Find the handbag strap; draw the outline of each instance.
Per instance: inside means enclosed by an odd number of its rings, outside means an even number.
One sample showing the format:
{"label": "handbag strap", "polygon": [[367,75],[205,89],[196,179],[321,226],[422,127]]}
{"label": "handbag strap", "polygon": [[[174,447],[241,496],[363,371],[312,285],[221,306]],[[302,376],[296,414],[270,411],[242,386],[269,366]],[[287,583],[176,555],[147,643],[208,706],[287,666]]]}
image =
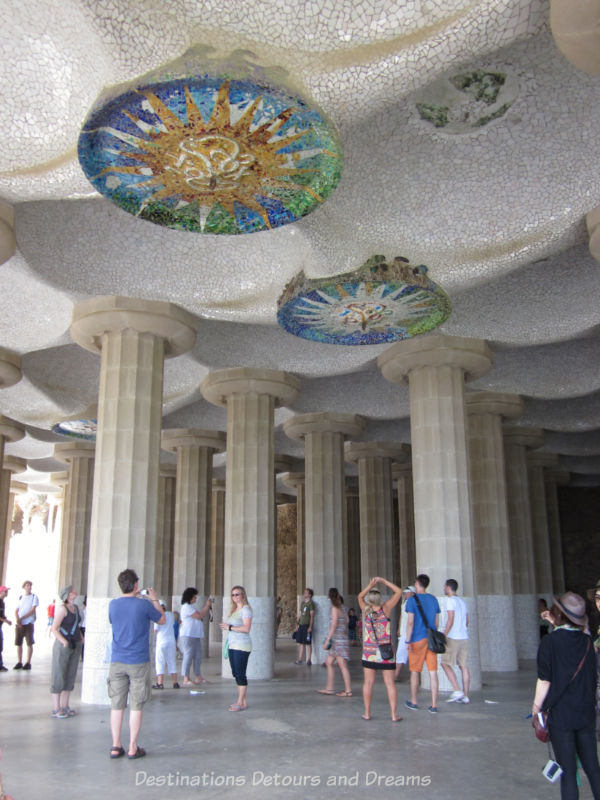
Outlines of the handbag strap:
{"label": "handbag strap", "polygon": [[429,625],[420,602],[417,595],[415,593],[414,598],[417,604],[423,620],[423,622],[427,630],[434,630]]}
{"label": "handbag strap", "polygon": [[[377,635],[374,621],[372,615],[368,615],[367,618],[371,622],[371,626],[375,640],[377,646],[379,647],[379,641]],[[388,619],[386,616],[386,620]]]}

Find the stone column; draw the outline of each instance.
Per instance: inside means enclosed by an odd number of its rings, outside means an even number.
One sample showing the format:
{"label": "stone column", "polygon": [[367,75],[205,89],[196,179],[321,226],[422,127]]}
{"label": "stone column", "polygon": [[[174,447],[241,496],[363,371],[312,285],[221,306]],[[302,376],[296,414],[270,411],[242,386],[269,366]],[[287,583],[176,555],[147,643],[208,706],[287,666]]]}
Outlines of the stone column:
{"label": "stone column", "polygon": [[[0,577],[4,580],[8,556],[8,549],[10,540],[8,528],[9,518],[8,520],[9,506],[12,512],[12,504],[10,500],[10,484],[12,471],[4,466],[4,453],[5,443],[18,441],[25,437],[25,430],[20,424],[9,418],[0,415],[0,567],[2,571]],[[2,358],[4,351],[0,347],[0,388],[2,388],[3,363]],[[7,377],[11,374],[9,370],[11,362],[3,362],[6,364]],[[28,468],[25,460],[23,469]]]}
{"label": "stone column", "polygon": [[16,239],[14,229],[14,211],[11,205],[4,200],[0,200],[0,265],[9,260],[14,254],[16,250]]}
{"label": "stone column", "polygon": [[518,669],[515,627],[514,605],[504,452],[502,432],[502,419],[518,418],[523,412],[523,402],[519,396],[490,392],[477,392],[466,396],[471,486],[471,500],[480,640],[481,668],[485,671],[512,671]]}
{"label": "stone column", "polygon": [[297,510],[296,514],[297,524],[296,538],[297,544],[297,566],[296,575],[297,597],[297,607],[298,609],[303,595],[303,591],[306,585],[305,542],[305,473],[301,472],[285,472],[280,476],[283,483],[290,488],[296,489],[297,494],[296,499]]}
{"label": "stone column", "polygon": [[344,465],[344,437],[357,437],[364,429],[364,421],[356,415],[338,413],[323,412],[299,415],[287,420],[283,426],[285,434],[295,440],[303,440],[305,445],[305,465],[306,487],[305,503],[306,547],[306,584],[314,590],[315,615],[313,629],[313,662],[323,663],[326,653],[321,646],[327,632],[330,606],[327,594],[330,587],[336,587],[343,596],[346,592],[345,582],[347,571],[346,511]]}
{"label": "stone column", "polygon": [[96,457],[91,524],[85,661],[82,696],[84,702],[107,704],[105,651],[111,635],[108,619],[108,604],[111,598],[120,594],[116,576],[125,568],[132,568],[138,573],[141,586],[147,586],[155,578],[155,564],[164,358],[176,356],[190,349],[195,341],[197,322],[191,314],[170,303],[123,297],[99,297],[77,304],[74,309],[71,336],[82,347],[101,354]]}
{"label": "stone column", "polygon": [[557,486],[570,483],[570,473],[566,471],[557,469],[544,469],[544,476],[546,491],[546,504],[552,568],[553,594],[560,595],[566,591],[565,581],[563,552]]}
{"label": "stone column", "polygon": [[543,434],[541,430],[515,427],[504,427],[504,441],[509,527],[514,599],[517,654],[519,659],[531,659],[536,657],[539,638],[539,627],[535,586],[534,557],[533,542],[526,449],[540,447],[543,443]]}
{"label": "stone column", "polygon": [[0,389],[9,387],[17,383],[22,377],[20,356],[0,346]]}
{"label": "stone column", "polygon": [[59,461],[69,463],[69,479],[65,489],[64,509],[60,551],[58,583],[59,587],[72,583],[81,595],[86,595],[89,563],[89,545],[95,459],[95,443],[82,440],[77,440],[69,443],[59,443],[54,446],[54,457]]}
{"label": "stone column", "polygon": [[347,569],[345,583],[347,594],[354,599],[361,591],[361,537],[360,530],[361,524],[360,513],[359,489],[355,479],[346,479],[346,506],[347,528],[346,538],[347,544]]}
{"label": "stone column", "polygon": [[[191,429],[173,429],[162,431],[162,449],[177,453],[177,466],[173,561],[174,586],[175,590],[172,600],[172,607],[179,611],[181,594],[186,587],[198,588],[198,604],[201,608],[209,595],[208,550],[210,537],[212,482],[212,455],[225,449],[225,433],[218,431]],[[203,619],[204,630],[203,653],[208,656],[208,633],[209,619],[208,615]]]}
{"label": "stone column", "polygon": [[[49,531],[52,535],[58,532],[59,538],[62,542],[63,531],[64,511],[66,488],[69,482],[69,470],[50,474],[50,482],[55,486],[59,487],[59,491],[53,495],[48,495],[48,500],[51,509],[49,515],[52,521],[49,525]],[[58,571],[61,563],[57,563],[57,571],[56,582],[58,585]],[[87,571],[85,577],[87,581]]]}
{"label": "stone column", "polygon": [[[238,368],[214,371],[201,384],[201,391],[208,401],[227,408],[227,448],[224,571],[224,595],[229,609],[229,589],[236,584],[244,586],[253,610],[251,637],[254,648],[248,666],[248,676],[252,678],[270,678],[273,674],[274,650],[274,546],[275,542],[274,439],[274,410],[276,406],[287,405],[295,399],[300,387],[299,379],[284,372],[272,370]],[[223,662],[223,675],[230,675],[229,662]]]}
{"label": "stone column", "polygon": [[211,640],[215,642],[222,642],[222,632],[219,626],[220,621],[224,618],[223,609],[224,581],[224,550],[225,530],[226,480],[212,479],[211,529],[209,567],[210,576],[209,583],[209,593],[215,597],[213,608],[213,622],[211,626]]}
{"label": "stone column", "polygon": [[465,426],[464,382],[482,375],[491,367],[493,355],[484,341],[459,337],[430,336],[398,342],[379,356],[378,364],[385,378],[393,382],[409,381],[417,570],[431,576],[431,592],[440,596],[446,578],[452,577],[458,581],[460,594],[468,605],[471,643],[469,665],[474,689],[481,685],[471,514],[470,507],[467,442]]}
{"label": "stone column", "polygon": [[544,468],[554,468],[558,463],[558,457],[554,454],[543,452],[530,452],[527,457],[531,508],[536,592],[540,597],[544,596],[550,606],[553,592],[552,569],[544,474]]}
{"label": "stone column", "polygon": [[392,477],[397,483],[398,526],[399,530],[399,552],[400,580],[403,588],[413,584],[417,573],[416,568],[416,559],[413,492],[412,462],[401,464],[395,462],[392,466]]}
{"label": "stone column", "polygon": [[285,454],[274,453],[274,487],[275,499],[274,522],[275,529],[274,540],[274,579],[273,594],[276,600],[278,593],[277,587],[278,577],[278,543],[279,539],[278,532],[278,514],[277,507],[293,501],[295,499],[290,500],[288,495],[286,500],[277,492],[277,475],[289,472],[293,467],[295,462],[294,458]]}
{"label": "stone column", "polygon": [[170,603],[173,593],[173,561],[174,539],[176,480],[176,465],[169,463],[161,463],[159,475],[156,554],[154,586],[164,600],[166,605]]}
{"label": "stone column", "polygon": [[10,525],[14,504],[14,494],[18,492],[11,492],[11,483],[12,475],[24,472],[27,468],[27,460],[11,456],[4,455],[0,472],[0,556],[2,560],[0,563],[2,570],[2,580],[4,580],[8,563],[8,556],[10,544]]}

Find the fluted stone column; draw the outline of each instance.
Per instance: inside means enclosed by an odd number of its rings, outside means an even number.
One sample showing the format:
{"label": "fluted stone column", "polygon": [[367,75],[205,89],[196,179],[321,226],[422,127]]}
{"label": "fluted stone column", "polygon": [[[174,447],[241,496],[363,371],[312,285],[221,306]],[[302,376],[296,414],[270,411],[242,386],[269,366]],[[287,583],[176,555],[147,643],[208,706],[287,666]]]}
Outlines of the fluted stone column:
{"label": "fluted stone column", "polygon": [[513,585],[502,425],[502,418],[513,419],[522,415],[523,403],[519,396],[490,392],[477,392],[466,396],[471,485],[471,500],[480,640],[481,667],[485,671],[512,671],[518,668],[515,626]]}
{"label": "fluted stone column", "polygon": [[76,304],[70,334],[82,347],[101,354],[96,459],[91,523],[86,644],[82,697],[84,702],[107,704],[105,650],[111,634],[108,618],[108,604],[111,598],[120,594],[116,576],[125,568],[134,568],[140,577],[140,585],[148,585],[155,578],[155,564],[164,359],[186,352],[195,342],[197,322],[191,314],[170,303],[123,297],[101,297]]}
{"label": "fluted stone column", "polygon": [[558,458],[555,454],[543,452],[529,452],[528,457],[528,463],[530,498],[531,506],[536,591],[539,596],[544,596],[550,604],[553,588],[551,555],[547,513],[544,468],[554,468],[558,463]]}
{"label": "fluted stone column", "polygon": [[297,589],[297,602],[298,608],[303,595],[303,591],[306,585],[305,542],[306,531],[305,528],[305,473],[301,472],[285,472],[280,476],[283,483],[290,488],[296,489],[296,503],[297,507],[296,518],[297,522],[296,529],[297,555],[296,583]]}
{"label": "fluted stone column", "polygon": [[223,618],[224,572],[225,511],[226,501],[226,480],[212,479],[211,532],[209,566],[210,577],[209,584],[209,592],[215,599],[213,606],[213,622],[210,628],[211,641],[222,642],[222,633],[219,624]]}
{"label": "fluted stone column", "polygon": [[[173,608],[179,611],[181,594],[186,587],[192,586],[198,588],[198,606],[203,606],[209,594],[208,550],[210,537],[212,485],[212,455],[225,449],[225,433],[218,431],[191,429],[174,429],[162,431],[162,449],[177,453],[177,466],[173,566],[175,593],[172,599]],[[208,656],[208,631],[209,619],[208,615],[203,620],[204,630],[203,655]]]}
{"label": "fluted stone column", "polygon": [[364,420],[352,414],[321,412],[301,415],[288,419],[283,426],[284,431],[291,439],[304,441],[306,486],[305,505],[306,545],[306,584],[314,590],[313,600],[316,610],[313,627],[313,661],[324,662],[325,652],[321,646],[327,632],[330,606],[327,594],[330,587],[335,587],[344,595],[346,591],[345,582],[347,570],[346,512],[344,465],[344,437],[357,437],[364,429]]}
{"label": "fluted stone column", "polygon": [[95,443],[81,440],[56,444],[54,448],[54,456],[57,460],[69,464],[69,480],[65,488],[64,508],[59,565],[58,586],[73,584],[81,595],[86,595],[89,563],[89,546],[95,460]]}
{"label": "fluted stone column", "polygon": [[399,546],[400,578],[403,587],[413,584],[417,573],[416,568],[416,559],[413,492],[412,461],[400,464],[395,462],[392,466],[392,477],[397,483],[398,528]]}
{"label": "fluted stone column", "polygon": [[176,464],[166,463],[161,463],[159,475],[156,553],[154,586],[167,605],[174,592],[173,585],[173,564],[176,482]]}
{"label": "fluted stone column", "polygon": [[[2,571],[1,578],[5,578],[5,573],[8,554],[9,539],[8,530],[8,521],[9,506],[12,511],[12,505],[10,501],[10,486],[12,471],[4,467],[4,455],[5,443],[18,441],[25,437],[25,429],[18,423],[7,417],[0,415],[0,567]],[[4,351],[0,347],[0,389],[2,386],[2,355]],[[12,362],[5,362],[10,366]]]}
{"label": "fluted stone column", "polygon": [[[55,486],[59,487],[59,491],[52,495],[48,494],[48,500],[51,510],[49,514],[51,521],[48,527],[49,533],[53,534],[58,533],[61,542],[63,533],[64,508],[66,489],[69,482],[69,471],[62,471],[64,472],[50,474],[50,482]],[[57,568],[56,584],[58,584],[58,574],[60,563],[58,563]]]}
{"label": "fluted stone column", "polygon": [[14,254],[16,250],[16,240],[14,228],[14,211],[11,205],[4,200],[0,200],[0,265],[9,260]]}
{"label": "fluted stone column", "polygon": [[[275,535],[274,446],[274,407],[291,403],[299,392],[300,380],[282,371],[242,368],[214,371],[204,381],[200,389],[208,401],[227,408],[227,450],[224,573],[224,614],[228,612],[230,587],[237,584],[244,586],[253,609],[253,617],[251,635],[253,648],[248,667],[248,676],[252,678],[270,678],[273,674],[274,650],[274,557]],[[230,675],[229,663],[223,661],[223,675]]]}
{"label": "fluted stone column", "polygon": [[553,593],[559,595],[566,591],[560,518],[557,486],[570,483],[570,473],[563,470],[545,468],[544,477],[546,489],[546,502],[552,569]]}
{"label": "fluted stone column", "polygon": [[[460,593],[468,606],[471,642],[469,660],[473,689],[481,685],[474,562],[469,484],[467,441],[465,426],[464,382],[481,376],[491,367],[493,356],[485,341],[459,337],[431,336],[398,342],[379,356],[378,364],[385,378],[393,382],[409,381],[417,570],[430,576],[432,593],[441,595],[445,580],[450,577],[458,581]],[[441,679],[440,688],[450,685]]]}
{"label": "fluted stone column", "polygon": [[14,505],[14,497],[15,491],[11,496],[11,487],[12,475],[24,472],[27,468],[27,460],[11,456],[4,455],[0,472],[0,555],[2,559],[0,566],[2,569],[2,581],[5,578],[8,561],[8,554],[10,543],[10,522],[12,518],[12,513]]}
{"label": "fluted stone column", "polygon": [[289,472],[293,467],[295,462],[294,458],[285,454],[274,453],[274,481],[275,503],[274,519],[275,523],[274,564],[274,579],[273,594],[276,599],[278,594],[277,587],[278,563],[278,514],[277,507],[284,504],[295,501],[293,497],[291,500],[289,495],[286,499],[277,492],[277,476],[283,473]]}
{"label": "fluted stone column", "polygon": [[358,484],[355,479],[346,479],[346,512],[347,570],[345,583],[347,594],[351,597],[355,597],[361,592],[361,560],[360,505]]}
{"label": "fluted stone column", "polygon": [[539,638],[539,627],[535,581],[533,540],[526,449],[540,447],[543,443],[543,434],[541,430],[515,427],[504,427],[504,442],[510,543],[514,598],[517,653],[519,659],[531,659],[536,657]]}

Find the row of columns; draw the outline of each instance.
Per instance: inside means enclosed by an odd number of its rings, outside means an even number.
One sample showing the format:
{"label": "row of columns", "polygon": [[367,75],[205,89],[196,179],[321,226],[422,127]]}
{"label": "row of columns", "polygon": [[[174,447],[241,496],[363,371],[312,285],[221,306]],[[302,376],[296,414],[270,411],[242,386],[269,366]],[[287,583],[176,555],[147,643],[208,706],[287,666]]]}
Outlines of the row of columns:
{"label": "row of columns", "polygon": [[[350,566],[344,460],[356,461],[359,469],[361,584],[373,574],[396,574],[399,566],[408,583],[417,569],[430,575],[434,592],[450,576],[457,578],[471,614],[473,687],[480,683],[476,594],[481,597],[479,613],[493,615],[495,630],[499,616],[515,642],[515,616],[524,630],[517,628],[516,647],[509,648],[500,668],[516,668],[516,653],[535,619],[535,592],[552,590],[552,552],[539,507],[543,463],[532,465],[527,476],[527,432],[504,435],[508,445],[502,446],[501,419],[517,416],[519,400],[493,395],[465,399],[465,381],[482,375],[493,362],[486,342],[455,337],[429,337],[397,343],[378,358],[381,373],[392,382],[408,381],[411,401],[412,494],[407,449],[399,443],[349,443],[363,432],[364,420],[355,415],[326,412],[293,417],[284,424],[285,433],[305,445],[305,473],[302,481],[289,474],[287,479],[304,493],[299,540],[305,580],[314,590],[318,608],[314,636],[316,641],[324,637],[327,624],[326,592],[334,584],[344,593]],[[185,430],[164,432],[162,446],[177,453],[177,475],[159,475],[163,360],[191,348],[195,340],[195,318],[172,304],[111,297],[82,302],[75,309],[71,334],[77,343],[101,355],[98,438],[95,451],[93,501],[90,516],[88,594],[88,645],[82,693],[86,702],[104,702],[105,647],[108,637],[107,604],[114,593],[116,574],[128,564],[138,571],[144,585],[160,579],[167,585],[170,575],[204,593],[217,589],[218,544],[211,539],[212,454],[225,448],[222,432]],[[208,376],[201,388],[206,400],[227,408],[227,469],[224,502],[221,594],[236,582],[245,586],[254,609],[251,677],[270,677],[273,670],[272,626],[275,580],[274,408],[292,403],[300,388],[299,380],[283,371],[240,369],[221,370]],[[89,453],[63,453],[71,461],[73,484],[65,512],[71,532],[83,516],[77,498],[85,486],[89,496]],[[67,536],[65,558],[74,570],[85,560],[84,549]],[[398,481],[399,536],[393,535],[392,478]],[[522,488],[532,484],[533,508],[519,501],[515,482],[519,472]],[[499,651],[481,634],[483,668]],[[544,561],[539,571],[533,569],[534,558]],[[169,519],[173,519],[173,541],[170,540]],[[214,548],[214,558],[207,559],[208,548]]]}

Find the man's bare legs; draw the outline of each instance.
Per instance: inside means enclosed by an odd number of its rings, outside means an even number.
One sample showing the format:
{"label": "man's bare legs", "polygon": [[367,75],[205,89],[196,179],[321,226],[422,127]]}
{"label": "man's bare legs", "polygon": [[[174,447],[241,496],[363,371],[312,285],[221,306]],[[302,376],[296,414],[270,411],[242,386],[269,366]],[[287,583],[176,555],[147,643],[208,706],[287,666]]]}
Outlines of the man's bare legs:
{"label": "man's bare legs", "polygon": [[437,671],[429,671],[430,681],[432,703],[431,704],[433,708],[437,708],[437,704],[439,683]]}
{"label": "man's bare legs", "polygon": [[[129,736],[130,734],[128,755],[135,755],[138,747],[137,742],[142,722],[142,710],[130,710],[129,715]],[[110,721],[113,744],[113,750],[119,749],[122,745],[121,740],[121,736],[124,714],[124,710],[116,710],[112,709],[110,713]]]}

